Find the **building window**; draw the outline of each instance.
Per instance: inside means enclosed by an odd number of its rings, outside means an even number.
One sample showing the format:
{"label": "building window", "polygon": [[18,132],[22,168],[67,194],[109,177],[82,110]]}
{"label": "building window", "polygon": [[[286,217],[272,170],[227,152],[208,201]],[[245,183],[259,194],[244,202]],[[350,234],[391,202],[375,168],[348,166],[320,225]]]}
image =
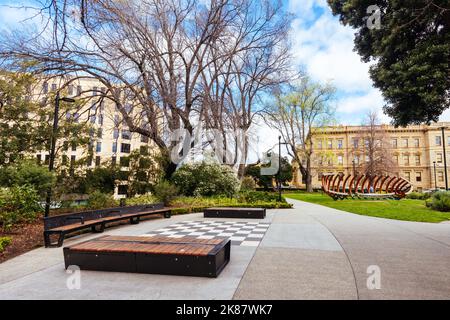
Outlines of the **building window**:
{"label": "building window", "polygon": [[116,127],[119,126],[120,122],[120,116],[116,114],[114,117],[114,124]]}
{"label": "building window", "polygon": [[71,149],[72,151],[76,151],[77,150],[77,146],[76,142],[72,142],[71,145]]}
{"label": "building window", "polygon": [[74,155],[71,156],[71,161],[70,165],[73,167],[75,164],[76,160],[76,156]]}
{"label": "building window", "polygon": [[394,163],[398,165],[399,163],[399,156],[398,155],[394,155],[393,157]]}
{"label": "building window", "polygon": [[441,171],[439,171],[438,174],[438,180],[439,182],[443,182],[444,180],[444,173]]}
{"label": "building window", "polygon": [[42,87],[42,92],[45,94],[49,93],[48,92],[48,84],[49,83],[45,82]]}
{"label": "building window", "polygon": [[131,132],[128,130],[122,130],[122,139],[127,140],[131,140]]}
{"label": "building window", "polygon": [[57,91],[57,85],[56,84],[52,84],[51,86],[51,90],[53,91]]}
{"label": "building window", "polygon": [[119,138],[119,131],[116,127],[113,131],[113,139],[115,139],[115,140]]}
{"label": "building window", "polygon": [[436,136],[435,138],[435,142],[436,146],[441,146],[442,144],[442,137],[440,136]]}
{"label": "building window", "polygon": [[69,85],[68,88],[68,95],[73,95],[74,91],[74,86],[73,85]]}
{"label": "building window", "polygon": [[422,173],[421,172],[417,172],[416,175],[416,182],[421,182],[422,180]]}
{"label": "building window", "polygon": [[95,164],[98,168],[101,164],[101,157],[100,156],[96,156]]}
{"label": "building window", "polygon": [[415,140],[414,138],[414,146],[417,148],[421,147],[420,146],[420,141],[417,137]]}
{"label": "building window", "polygon": [[328,139],[328,149],[332,149],[333,147],[333,140],[332,139]]}
{"label": "building window", "polygon": [[113,153],[117,153],[117,142],[113,142],[112,147],[112,151]]}
{"label": "building window", "polygon": [[42,160],[42,156],[43,155],[39,154],[35,157],[37,158],[37,163],[40,164],[41,164]]}
{"label": "building window", "polygon": [[343,165],[343,156],[339,155],[341,156],[336,157],[338,158],[338,163],[339,165]]}
{"label": "building window", "polygon": [[100,140],[103,136],[103,129],[99,128],[97,132],[97,136]]}
{"label": "building window", "polygon": [[356,165],[359,165],[360,163],[360,156],[354,156],[354,161]]}
{"label": "building window", "polygon": [[359,139],[357,138],[353,138],[353,146],[355,149],[359,148]]}
{"label": "building window", "polygon": [[416,155],[415,157],[415,161],[416,165],[421,165],[421,156],[420,155]]}
{"label": "building window", "polygon": [[436,155],[436,159],[437,163],[442,163],[443,161],[443,157],[442,153],[437,153]]}
{"label": "building window", "polygon": [[145,136],[146,135],[141,135],[141,142],[144,143],[149,143],[149,137]]}
{"label": "building window", "polygon": [[408,148],[409,146],[409,141],[406,137],[404,140],[403,138],[403,147]]}
{"label": "building window", "polygon": [[398,147],[398,143],[397,139],[392,139],[391,143],[392,147],[392,148],[396,149]]}
{"label": "building window", "polygon": [[343,149],[343,141],[344,140],[340,139],[338,141],[338,149]]}
{"label": "building window", "polygon": [[408,181],[412,180],[411,179],[411,173],[409,172],[405,172],[405,179]]}
{"label": "building window", "polygon": [[140,146],[140,154],[144,156],[148,156],[149,155],[149,151],[147,146]]}
{"label": "building window", "polygon": [[114,156],[111,158],[111,162],[114,167],[117,163],[117,158],[118,157]]}
{"label": "building window", "polygon": [[404,160],[404,164],[405,166],[409,166],[410,162],[409,161],[409,155],[405,155],[403,156]]}
{"label": "building window", "polygon": [[77,94],[79,97],[82,93],[82,86],[77,86]]}
{"label": "building window", "polygon": [[96,145],[96,151],[97,153],[101,152],[102,148],[102,142],[97,142]]}
{"label": "building window", "polygon": [[91,124],[95,124],[96,120],[96,116],[95,115],[91,115],[90,118],[90,122]]}
{"label": "building window", "polygon": [[98,118],[98,124],[102,126],[104,122],[104,118],[103,114],[100,114]]}
{"label": "building window", "polygon": [[129,157],[121,157],[120,160],[120,166],[123,167],[129,167],[130,161]]}
{"label": "building window", "polygon": [[121,152],[124,153],[130,153],[131,151],[131,146],[130,144],[122,143],[121,146]]}
{"label": "building window", "polygon": [[322,149],[323,147],[322,140],[319,140],[317,141],[318,149]]}

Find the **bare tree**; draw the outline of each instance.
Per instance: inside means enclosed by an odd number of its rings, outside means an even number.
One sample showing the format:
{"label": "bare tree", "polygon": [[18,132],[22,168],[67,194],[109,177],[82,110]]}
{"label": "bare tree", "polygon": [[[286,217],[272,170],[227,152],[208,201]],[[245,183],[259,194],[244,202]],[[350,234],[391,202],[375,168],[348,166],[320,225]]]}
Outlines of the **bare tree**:
{"label": "bare tree", "polygon": [[[0,56],[9,69],[26,66],[28,71],[49,76],[71,76],[72,81],[81,78],[95,78],[108,89],[100,95],[114,103],[130,131],[149,137],[167,157],[174,152],[186,155],[186,150],[167,138],[167,131],[172,132],[182,129],[188,133],[181,138],[187,140],[182,146],[191,146],[194,127],[207,115],[213,115],[213,108],[217,108],[215,118],[220,123],[213,126],[221,126],[228,121],[221,118],[223,109],[232,105],[229,100],[226,104],[224,96],[232,92],[227,87],[232,82],[227,80],[227,71],[233,73],[236,66],[242,66],[241,60],[252,52],[277,44],[276,49],[283,53],[287,44],[281,41],[275,42],[276,37],[286,38],[289,19],[283,19],[282,5],[276,2],[249,0],[212,0],[206,4],[199,0],[154,0],[132,1],[98,0],[67,0],[55,1],[47,0],[40,9],[40,15],[47,19],[46,30],[34,35],[23,33],[3,34],[0,38]],[[252,98],[265,87],[249,84],[247,90]],[[172,174],[177,164],[170,160],[165,172],[168,177]],[[221,97],[209,95],[214,90],[219,90]],[[245,103],[247,109],[253,107],[252,101]],[[258,73],[261,84],[265,82],[264,77]],[[242,118],[250,118],[248,114],[240,114]]]}
{"label": "bare tree", "polygon": [[356,155],[360,160],[358,167],[358,171],[366,176],[371,177],[386,175],[390,174],[398,167],[394,160],[393,152],[387,131],[385,126],[380,123],[377,113],[373,111],[368,113],[359,133],[356,137],[358,140],[358,148],[356,148]]}
{"label": "bare tree", "polygon": [[276,102],[273,106],[267,113],[266,122],[272,127],[278,130],[287,146],[288,152],[298,165],[301,173],[306,183],[307,192],[312,192],[312,174],[311,169],[313,150],[313,132],[330,123],[334,117],[334,109],[331,104],[334,97],[335,89],[332,85],[315,83],[305,76],[300,83],[290,88],[288,94],[276,94],[275,97]]}

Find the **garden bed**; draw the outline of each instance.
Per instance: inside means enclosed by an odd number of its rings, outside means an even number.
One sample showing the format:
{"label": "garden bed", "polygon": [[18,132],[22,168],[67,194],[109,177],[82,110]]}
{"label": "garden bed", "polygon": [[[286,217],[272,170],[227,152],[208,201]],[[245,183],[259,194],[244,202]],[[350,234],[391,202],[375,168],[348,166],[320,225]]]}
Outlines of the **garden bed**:
{"label": "garden bed", "polygon": [[0,263],[20,255],[36,248],[43,246],[43,223],[41,218],[33,223],[29,223],[21,224],[14,226],[9,232],[0,231],[0,238],[5,237],[11,238],[12,240],[10,244],[6,246],[2,252],[0,252]]}

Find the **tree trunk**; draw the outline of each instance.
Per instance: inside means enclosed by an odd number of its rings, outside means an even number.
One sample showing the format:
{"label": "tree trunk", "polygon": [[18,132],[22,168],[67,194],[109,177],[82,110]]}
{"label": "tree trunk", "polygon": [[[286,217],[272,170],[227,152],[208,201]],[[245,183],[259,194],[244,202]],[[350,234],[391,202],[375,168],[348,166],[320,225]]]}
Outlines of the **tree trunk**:
{"label": "tree trunk", "polygon": [[313,192],[312,180],[311,167],[311,160],[309,156],[307,160],[306,171],[306,191],[309,192]]}

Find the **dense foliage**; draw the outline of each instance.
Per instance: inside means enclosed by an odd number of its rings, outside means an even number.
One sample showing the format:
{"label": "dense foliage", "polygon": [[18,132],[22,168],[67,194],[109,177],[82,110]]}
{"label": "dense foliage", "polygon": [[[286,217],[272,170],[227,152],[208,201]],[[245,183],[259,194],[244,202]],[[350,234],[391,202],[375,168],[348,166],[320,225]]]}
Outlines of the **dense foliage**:
{"label": "dense foliage", "polygon": [[179,191],[178,187],[168,181],[163,180],[158,183],[158,184],[154,186],[153,194],[156,199],[160,202],[164,202],[164,205],[169,206],[171,201],[178,195]]}
{"label": "dense foliage", "polygon": [[236,194],[239,188],[240,183],[232,169],[226,166],[222,166],[218,164],[200,163],[194,164],[185,164],[175,172],[172,178],[173,183],[179,188],[180,193],[186,196],[213,196],[222,195],[230,197]]}
{"label": "dense foliage", "polygon": [[88,208],[91,209],[95,209],[110,208],[118,206],[119,204],[113,197],[111,194],[106,194],[99,191],[95,191],[89,195],[88,204]]}
{"label": "dense foliage", "polygon": [[[276,181],[277,175],[261,175],[261,168],[270,167],[270,164],[257,164],[253,165],[246,166],[246,175],[253,177],[256,180],[257,184],[267,190],[272,189],[276,186]],[[293,179],[293,169],[288,159],[284,157],[281,160],[281,170],[280,179],[282,184],[284,185]]]}
{"label": "dense foliage", "polygon": [[444,212],[450,212],[450,192],[446,191],[440,191],[442,192],[437,192],[429,199],[426,202],[427,207],[428,207],[434,210]]}
{"label": "dense foliage", "polygon": [[[420,0],[414,1],[392,0],[327,0],[334,14],[339,16],[341,23],[357,29],[355,41],[355,48],[365,62],[372,61],[376,63],[371,67],[370,74],[375,86],[381,90],[388,104],[384,108],[386,113],[393,119],[396,125],[405,125],[416,123],[437,121],[442,113],[449,107],[450,91],[450,8],[448,0]],[[381,11],[381,23],[380,28],[368,28],[367,21],[370,15],[366,12],[371,4],[379,7]]]}
{"label": "dense foliage", "polygon": [[0,237],[0,253],[5,250],[6,247],[12,243],[12,239],[9,237]]}
{"label": "dense foliage", "polygon": [[54,174],[49,172],[48,168],[38,165],[34,160],[22,160],[9,166],[0,167],[0,187],[4,187],[23,186],[27,185],[33,187],[38,193],[42,197],[48,189],[50,187],[54,185],[56,179]]}
{"label": "dense foliage", "polygon": [[5,229],[9,229],[15,224],[23,222],[30,222],[36,219],[38,215],[42,210],[41,206],[39,204],[40,197],[34,188],[25,184],[24,186],[16,186],[9,188],[4,188],[0,189],[0,224]]}

